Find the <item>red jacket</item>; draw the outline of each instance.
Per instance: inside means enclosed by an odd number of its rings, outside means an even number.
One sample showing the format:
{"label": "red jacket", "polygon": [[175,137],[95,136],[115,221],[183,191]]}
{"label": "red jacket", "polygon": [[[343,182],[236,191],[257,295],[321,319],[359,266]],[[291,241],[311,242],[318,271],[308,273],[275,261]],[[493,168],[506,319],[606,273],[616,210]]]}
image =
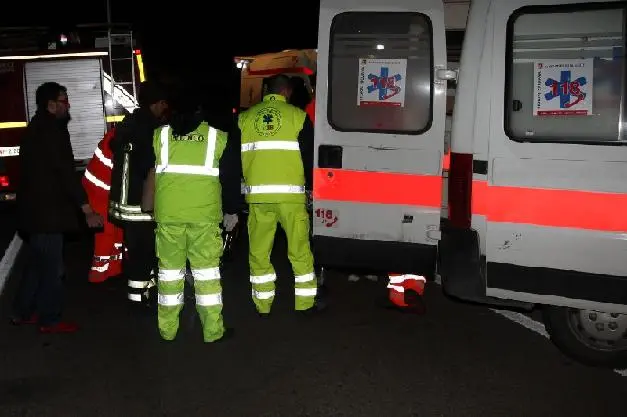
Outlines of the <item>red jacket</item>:
{"label": "red jacket", "polygon": [[90,204],[94,211],[106,217],[108,210],[109,193],[111,182],[111,176],[113,164],[112,159],[112,154],[109,144],[115,133],[115,129],[111,129],[106,133],[104,137],[99,143],[93,155],[86,168],[82,181],[84,187]]}

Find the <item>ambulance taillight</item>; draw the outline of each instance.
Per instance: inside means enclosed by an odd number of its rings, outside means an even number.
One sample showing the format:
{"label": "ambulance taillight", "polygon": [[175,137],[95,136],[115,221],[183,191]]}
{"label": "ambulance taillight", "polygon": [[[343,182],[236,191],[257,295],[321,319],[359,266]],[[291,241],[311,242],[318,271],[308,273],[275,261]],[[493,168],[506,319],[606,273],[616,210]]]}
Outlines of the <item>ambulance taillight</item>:
{"label": "ambulance taillight", "polygon": [[452,226],[460,228],[470,228],[471,222],[471,203],[473,158],[473,154],[450,153],[450,165],[448,183],[448,199],[449,221]]}

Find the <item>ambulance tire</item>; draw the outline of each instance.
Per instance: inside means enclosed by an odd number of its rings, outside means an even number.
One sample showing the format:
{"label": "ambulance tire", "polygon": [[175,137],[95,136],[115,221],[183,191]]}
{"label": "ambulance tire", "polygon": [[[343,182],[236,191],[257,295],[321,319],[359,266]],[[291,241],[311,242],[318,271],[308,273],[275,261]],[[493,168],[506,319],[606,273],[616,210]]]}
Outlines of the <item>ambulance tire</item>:
{"label": "ambulance tire", "polygon": [[600,368],[621,369],[627,368],[627,347],[623,347],[615,350],[596,348],[587,343],[582,340],[582,335],[574,327],[572,317],[572,308],[552,306],[545,306],[543,309],[543,320],[547,331],[550,336],[551,340],[562,353],[571,358],[583,364]]}

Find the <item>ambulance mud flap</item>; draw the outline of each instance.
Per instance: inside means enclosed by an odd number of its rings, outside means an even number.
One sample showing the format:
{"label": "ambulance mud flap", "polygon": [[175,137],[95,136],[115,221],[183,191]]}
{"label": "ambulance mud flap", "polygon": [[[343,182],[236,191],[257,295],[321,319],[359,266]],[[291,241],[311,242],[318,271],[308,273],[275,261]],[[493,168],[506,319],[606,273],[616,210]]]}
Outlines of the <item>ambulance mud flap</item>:
{"label": "ambulance mud flap", "polygon": [[447,221],[443,221],[441,226],[442,238],[439,245],[438,262],[438,271],[441,277],[443,290],[446,295],[465,301],[519,309],[529,310],[533,309],[533,304],[512,300],[490,297],[486,295],[485,264],[485,258],[480,255],[478,234],[475,230],[457,228],[450,226]]}

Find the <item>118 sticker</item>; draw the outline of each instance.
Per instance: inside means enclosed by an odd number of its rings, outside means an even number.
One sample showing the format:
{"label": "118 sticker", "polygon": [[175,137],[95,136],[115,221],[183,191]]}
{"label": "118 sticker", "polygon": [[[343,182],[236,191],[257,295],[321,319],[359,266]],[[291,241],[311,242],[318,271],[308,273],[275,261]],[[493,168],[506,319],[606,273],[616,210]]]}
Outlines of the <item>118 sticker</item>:
{"label": "118 sticker", "polygon": [[316,220],[315,226],[322,226],[331,228],[332,227],[336,227],[339,219],[339,213],[335,210],[329,209],[317,208],[314,212],[314,216]]}

